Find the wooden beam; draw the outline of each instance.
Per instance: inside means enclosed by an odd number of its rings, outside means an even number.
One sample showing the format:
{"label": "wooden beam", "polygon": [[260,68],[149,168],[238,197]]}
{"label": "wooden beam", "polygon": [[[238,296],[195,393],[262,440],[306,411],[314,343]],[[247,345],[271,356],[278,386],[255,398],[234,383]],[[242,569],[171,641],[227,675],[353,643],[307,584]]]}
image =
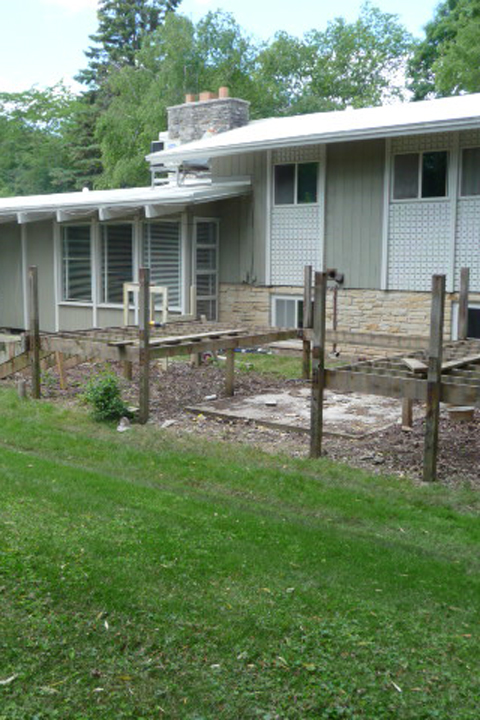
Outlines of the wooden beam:
{"label": "wooden beam", "polygon": [[235,351],[232,347],[226,350],[225,381],[225,391],[227,396],[234,396],[234,378],[235,356]]}
{"label": "wooden beam", "polygon": [[402,363],[412,372],[421,374],[425,373],[426,374],[428,370],[428,366],[423,362],[415,358],[402,358]]}
{"label": "wooden beam", "polygon": [[28,271],[29,289],[29,344],[32,384],[32,397],[39,399],[41,395],[40,364],[39,314],[38,277],[37,266],[31,266]]}
{"label": "wooden beam", "polygon": [[469,268],[461,268],[460,279],[460,293],[459,298],[458,321],[458,339],[463,340],[467,338],[468,328],[468,309],[469,287]]}
{"label": "wooden beam", "polygon": [[[371,333],[358,331],[340,330],[335,331],[326,329],[326,341],[332,343],[352,345],[368,347],[379,347],[385,349],[412,350],[427,350],[429,340],[427,336],[422,336],[387,333]],[[313,336],[313,330],[306,329],[304,332],[305,337],[311,340]]]}
{"label": "wooden beam", "polygon": [[[312,310],[312,265],[304,266],[304,286],[303,309],[303,328],[311,328],[313,323]],[[306,380],[311,378],[311,345],[310,340],[303,334],[302,349],[302,378]]]}
{"label": "wooden beam", "polygon": [[423,482],[431,482],[436,480],[437,473],[438,440],[441,391],[442,354],[443,346],[443,331],[445,304],[445,288],[446,282],[445,275],[433,275],[432,280],[432,296],[430,330],[430,341],[428,355],[428,364],[426,410],[426,421],[423,466]]}
{"label": "wooden beam", "polygon": [[325,382],[325,350],[326,328],[326,308],[327,276],[325,272],[320,273],[315,272],[314,301],[313,336],[312,390],[311,415],[310,457],[315,458],[319,457],[322,452],[323,414],[323,405]]}
{"label": "wooden beam", "polygon": [[[149,293],[150,281],[150,270],[147,268],[140,268],[139,271],[139,423],[144,424],[148,421],[149,415],[149,401],[150,389],[149,385],[150,377],[150,351],[149,347],[150,333],[149,315],[150,303]],[[129,348],[125,348],[124,352],[128,351]]]}

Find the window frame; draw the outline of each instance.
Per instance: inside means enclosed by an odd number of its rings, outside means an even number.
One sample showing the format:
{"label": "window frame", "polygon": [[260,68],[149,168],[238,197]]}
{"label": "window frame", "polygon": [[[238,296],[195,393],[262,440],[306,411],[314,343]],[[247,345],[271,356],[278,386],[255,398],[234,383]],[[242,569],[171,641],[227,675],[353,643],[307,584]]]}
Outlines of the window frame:
{"label": "window frame", "polygon": [[468,150],[480,150],[480,145],[468,145],[460,148],[459,176],[458,179],[458,197],[461,199],[480,199],[480,194],[462,194],[463,167],[464,163],[464,152]]}
{"label": "window frame", "polygon": [[[319,205],[320,175],[320,160],[308,160],[310,161],[278,162],[273,163],[272,184],[272,206],[276,208],[283,207],[314,207]],[[309,165],[311,164],[316,164],[317,168],[316,179],[316,201],[310,203],[298,202],[298,169],[300,165]],[[280,166],[294,166],[294,186],[293,191],[294,203],[276,203],[276,174],[275,169]]]}
{"label": "window frame", "polygon": [[[124,282],[136,282],[136,261],[135,224],[132,220],[119,221],[112,221],[99,223],[98,245],[98,249],[96,253],[97,273],[97,296],[100,300],[96,303],[98,308],[107,309],[117,309],[123,307],[123,295],[121,302],[116,302],[105,300],[105,288],[103,271],[104,251],[104,228],[111,226],[128,225],[131,227],[132,259],[132,280]],[[133,308],[130,302],[128,307]]]}
{"label": "window frame", "polygon": [[300,305],[303,305],[304,299],[302,295],[276,294],[272,294],[271,299],[271,315],[272,327],[286,327],[282,325],[277,324],[277,301],[291,301],[295,303],[295,309],[296,327],[300,329],[300,325],[299,321],[300,317]]}
{"label": "window frame", "polygon": [[[60,298],[58,305],[78,307],[92,308],[94,304],[95,291],[94,284],[94,266],[95,260],[94,235],[91,222],[71,222],[62,224],[60,238],[60,251],[59,255],[60,265]],[[71,228],[77,228],[80,227],[85,227],[89,229],[90,261],[90,290],[91,300],[81,299],[76,300],[66,297],[66,292],[65,255],[65,234]]]}
{"label": "window frame", "polygon": [[[397,152],[392,152],[390,191],[390,203],[411,203],[442,202],[449,201],[451,195],[450,191],[451,149],[447,148],[439,148],[433,150],[429,149],[425,150]],[[445,184],[446,188],[445,195],[441,196],[426,197],[422,197],[423,164],[423,155],[436,152],[441,153],[446,153],[446,167]],[[417,173],[418,185],[417,196],[412,198],[394,198],[395,186],[395,157],[405,155],[418,155],[418,164]]]}

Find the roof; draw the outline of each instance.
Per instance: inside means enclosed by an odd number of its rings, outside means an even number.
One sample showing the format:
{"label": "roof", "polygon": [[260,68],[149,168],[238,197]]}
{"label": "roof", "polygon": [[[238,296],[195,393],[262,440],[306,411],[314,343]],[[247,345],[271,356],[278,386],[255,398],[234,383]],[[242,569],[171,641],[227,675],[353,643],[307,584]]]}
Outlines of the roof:
{"label": "roof", "polygon": [[243,179],[233,182],[212,183],[208,180],[202,181],[187,181],[183,184],[167,184],[160,186],[113,190],[106,190],[5,198],[0,198],[0,222],[14,221],[20,223],[55,218],[62,222],[87,218],[98,213],[100,220],[108,220],[134,213],[139,210],[143,210],[147,218],[153,218],[175,212],[180,212],[185,206],[213,201],[244,194],[250,191],[250,180]]}
{"label": "roof", "polygon": [[418,102],[405,103],[365,109],[328,112],[255,121],[245,126],[171,149],[149,154],[146,159],[154,165],[167,162],[219,157],[251,151],[302,145],[388,137],[410,134],[468,129],[480,126],[480,93],[462,96]]}

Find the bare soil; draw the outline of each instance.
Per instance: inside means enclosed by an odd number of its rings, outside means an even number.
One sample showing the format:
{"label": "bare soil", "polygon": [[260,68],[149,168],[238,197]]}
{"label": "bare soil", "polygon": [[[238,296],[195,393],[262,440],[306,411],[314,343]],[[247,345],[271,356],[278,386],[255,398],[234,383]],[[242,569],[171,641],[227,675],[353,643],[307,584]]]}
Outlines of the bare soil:
{"label": "bare soil", "polygon": [[[213,363],[193,368],[186,362],[171,362],[167,370],[152,365],[151,380],[151,423],[168,428],[168,432],[179,434],[189,433],[217,441],[231,441],[250,444],[270,453],[283,453],[298,457],[307,457],[309,448],[308,435],[290,431],[267,428],[251,420],[223,420],[185,411],[185,407],[204,403],[206,398],[215,395],[219,399],[224,397],[224,369]],[[389,426],[368,437],[352,438],[325,436],[324,451],[328,458],[373,472],[391,473],[420,479],[422,468],[424,424],[423,419],[416,419],[411,430],[402,429],[399,424]],[[440,426],[438,478],[443,484],[467,486],[480,489],[480,413],[476,410],[474,421],[466,423],[452,421],[447,412],[443,409]],[[81,394],[88,378],[106,367],[101,363],[84,363],[68,371],[68,390],[60,390],[56,369],[52,368],[44,373],[42,379],[42,392],[44,397],[56,401],[71,402]],[[235,391],[236,397],[245,397],[263,393],[277,393],[287,389],[306,387],[308,383],[251,372],[237,372]],[[133,405],[138,405],[138,377],[134,366],[133,382],[122,381],[125,400]],[[120,368],[113,365],[112,369],[120,373]]]}

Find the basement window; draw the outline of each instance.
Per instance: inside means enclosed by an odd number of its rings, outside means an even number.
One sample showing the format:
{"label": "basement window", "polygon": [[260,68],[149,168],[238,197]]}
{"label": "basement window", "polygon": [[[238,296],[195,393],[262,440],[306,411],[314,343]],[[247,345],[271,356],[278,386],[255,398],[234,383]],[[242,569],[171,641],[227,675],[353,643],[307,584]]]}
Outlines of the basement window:
{"label": "basement window", "polygon": [[133,281],[133,251],[132,228],[131,224],[102,225],[101,246],[101,275],[102,291],[101,295],[103,303],[123,304],[123,283]]}
{"label": "basement window", "polygon": [[463,150],[462,155],[461,184],[461,196],[476,196],[480,195],[480,147],[468,148]]}
{"label": "basement window", "polygon": [[317,203],[318,191],[318,162],[312,162],[310,163],[288,164],[280,164],[274,166],[274,199],[275,205],[284,205],[307,204]]}
{"label": "basement window", "polygon": [[434,151],[430,152],[401,154],[394,156],[393,181],[393,200],[401,200],[437,198],[447,197],[448,152],[444,151]]}
{"label": "basement window", "polygon": [[274,327],[291,328],[303,328],[303,298],[295,296],[273,296],[272,301],[272,318]]}
{"label": "basement window", "polygon": [[63,228],[62,249],[62,264],[63,300],[74,302],[92,302],[92,277],[90,224],[80,226],[67,226]]}

